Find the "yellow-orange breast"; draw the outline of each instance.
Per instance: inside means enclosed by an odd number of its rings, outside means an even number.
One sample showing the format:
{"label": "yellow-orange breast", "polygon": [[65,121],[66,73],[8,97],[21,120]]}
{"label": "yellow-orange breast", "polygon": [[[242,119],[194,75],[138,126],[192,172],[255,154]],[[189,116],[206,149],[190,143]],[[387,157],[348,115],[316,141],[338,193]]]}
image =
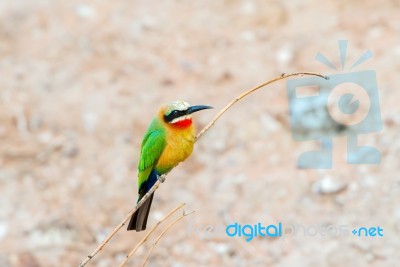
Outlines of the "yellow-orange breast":
{"label": "yellow-orange breast", "polygon": [[166,135],[167,143],[161,155],[155,168],[157,172],[161,174],[169,172],[173,168],[181,162],[187,159],[192,153],[195,140],[194,128],[191,124],[185,127],[179,127],[172,125],[166,125]]}

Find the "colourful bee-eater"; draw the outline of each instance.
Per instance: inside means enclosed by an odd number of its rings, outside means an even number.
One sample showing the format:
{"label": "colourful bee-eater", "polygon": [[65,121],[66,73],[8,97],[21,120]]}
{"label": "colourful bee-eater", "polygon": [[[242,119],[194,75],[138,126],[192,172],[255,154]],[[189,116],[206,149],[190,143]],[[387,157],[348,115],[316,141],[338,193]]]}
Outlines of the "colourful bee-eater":
{"label": "colourful bee-eater", "polygon": [[[141,154],[138,169],[138,194],[139,192],[138,203],[155,183],[160,176],[167,173],[181,162],[188,158],[192,152],[195,139],[195,132],[192,123],[192,118],[191,114],[200,110],[212,108],[213,107],[203,105],[191,106],[187,102],[181,101],[176,101],[163,106],[151,123],[143,139],[141,147]],[[132,216],[127,229],[139,231],[145,230],[154,192]]]}

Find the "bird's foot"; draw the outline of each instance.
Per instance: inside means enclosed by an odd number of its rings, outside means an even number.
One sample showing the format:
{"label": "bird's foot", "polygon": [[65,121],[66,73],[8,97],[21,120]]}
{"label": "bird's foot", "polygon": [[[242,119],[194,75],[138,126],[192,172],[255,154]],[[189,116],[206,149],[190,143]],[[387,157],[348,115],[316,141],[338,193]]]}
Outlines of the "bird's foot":
{"label": "bird's foot", "polygon": [[165,176],[163,175],[159,176],[158,175],[158,180],[162,183],[164,183],[165,179]]}

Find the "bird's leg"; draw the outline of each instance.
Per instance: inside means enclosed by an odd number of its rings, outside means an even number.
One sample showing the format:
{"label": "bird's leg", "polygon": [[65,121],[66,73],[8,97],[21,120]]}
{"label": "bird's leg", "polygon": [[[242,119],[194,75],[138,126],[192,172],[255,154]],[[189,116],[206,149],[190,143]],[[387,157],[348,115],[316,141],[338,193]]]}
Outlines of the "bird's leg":
{"label": "bird's leg", "polygon": [[164,182],[166,178],[165,179],[165,175],[160,175],[159,177],[158,175],[158,179],[162,184]]}

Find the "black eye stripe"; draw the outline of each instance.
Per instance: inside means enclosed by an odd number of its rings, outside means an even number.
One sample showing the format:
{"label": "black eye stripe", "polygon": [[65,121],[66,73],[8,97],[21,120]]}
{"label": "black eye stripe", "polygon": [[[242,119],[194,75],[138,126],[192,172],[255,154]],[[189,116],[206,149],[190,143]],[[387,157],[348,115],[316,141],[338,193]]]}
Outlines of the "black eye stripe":
{"label": "black eye stripe", "polygon": [[183,116],[187,114],[187,112],[185,109],[184,111],[178,110],[174,110],[169,113],[171,114],[165,115],[164,114],[164,119],[166,122],[170,122],[176,118]]}

